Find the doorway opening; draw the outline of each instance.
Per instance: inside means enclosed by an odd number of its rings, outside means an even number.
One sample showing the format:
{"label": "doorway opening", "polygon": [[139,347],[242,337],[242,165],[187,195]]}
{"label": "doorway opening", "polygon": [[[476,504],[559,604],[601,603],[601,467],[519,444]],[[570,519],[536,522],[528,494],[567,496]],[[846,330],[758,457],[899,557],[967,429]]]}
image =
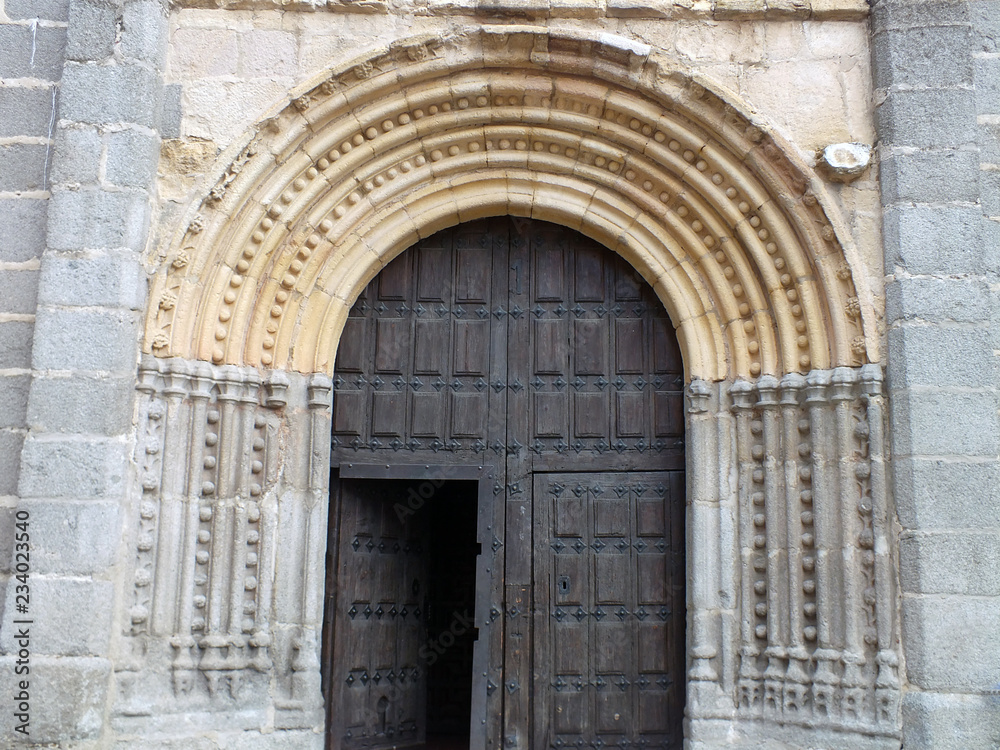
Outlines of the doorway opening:
{"label": "doorway opening", "polygon": [[477,495],[476,482],[445,482],[428,506],[430,537],[427,620],[428,638],[424,653],[427,663],[427,750],[467,750],[470,746],[473,663],[474,646],[478,633],[475,626],[476,559],[480,547],[476,541]]}
{"label": "doorway opening", "polygon": [[334,503],[331,508],[329,550],[335,550],[335,560],[328,560],[324,663],[332,666],[325,679],[329,707],[327,749],[346,748],[422,748],[429,750],[469,748],[473,689],[473,653],[478,633],[475,626],[478,494],[476,481],[333,478],[332,485]]}
{"label": "doorway opening", "polygon": [[[415,599],[411,590],[383,594],[357,589],[357,577],[342,563],[335,650],[324,656],[324,667],[341,675],[328,695],[334,747],[385,747],[391,730],[397,747],[433,746],[469,726],[465,708],[471,704],[472,732],[456,746],[478,750],[501,747],[681,747],[685,690],[684,443],[683,365],[674,326],[654,291],[627,261],[589,238],[555,224],[510,217],[496,217],[463,224],[423,239],[387,265],[355,300],[338,344],[332,414],[331,463],[345,477],[418,477],[391,490],[405,497],[428,475],[478,481],[478,503],[447,499],[454,488],[443,484],[401,528],[391,512],[380,535],[421,533],[429,552],[396,563],[420,572],[422,612],[419,632],[406,630],[380,641],[386,653],[424,648],[423,675],[415,683],[410,665],[403,668],[406,690],[417,683],[406,725],[398,716],[360,745],[353,711],[396,715],[364,681],[399,675],[390,658],[339,644],[368,642],[380,633],[365,619],[375,597]],[[478,506],[478,538],[484,545],[475,584],[481,631],[474,647],[475,670],[469,670],[469,644],[448,631],[463,611],[452,599],[462,566],[446,554],[473,561],[458,542],[475,538],[471,517],[467,533],[454,510]],[[344,484],[342,516],[330,525],[340,530],[341,560],[380,565],[384,556],[348,553],[369,545],[349,484]],[[471,702],[455,680],[473,673]],[[386,573],[382,588],[392,592],[396,574]],[[456,643],[440,653],[441,639]]]}

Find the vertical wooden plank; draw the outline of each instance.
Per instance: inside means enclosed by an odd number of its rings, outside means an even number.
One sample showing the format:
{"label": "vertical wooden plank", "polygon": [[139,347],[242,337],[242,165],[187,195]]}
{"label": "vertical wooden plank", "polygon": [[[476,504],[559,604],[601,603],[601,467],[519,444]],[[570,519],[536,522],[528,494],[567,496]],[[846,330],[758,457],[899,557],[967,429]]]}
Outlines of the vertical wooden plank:
{"label": "vertical wooden plank", "polygon": [[413,346],[413,372],[418,375],[439,375],[447,371],[447,357],[442,354],[447,351],[448,335],[448,320],[419,319],[415,322]]}
{"label": "vertical wooden plank", "polygon": [[531,652],[532,647],[530,614],[531,604],[530,586],[525,584],[506,584],[505,615],[506,624],[504,670],[504,691],[506,695],[504,717],[504,748],[531,748],[530,740]]}
{"label": "vertical wooden plank", "polygon": [[392,261],[377,275],[378,293],[378,299],[386,302],[407,300],[409,295],[410,280],[412,265],[412,253],[403,253]]}
{"label": "vertical wooden plank", "polygon": [[538,247],[533,254],[534,264],[533,272],[534,292],[534,300],[540,302],[558,302],[566,299],[565,292],[565,257],[563,248],[555,245]]}
{"label": "vertical wooden plank", "polygon": [[450,298],[452,285],[452,250],[449,236],[440,236],[424,241],[417,249],[417,290],[416,299],[420,302],[442,302]]}
{"label": "vertical wooden plank", "polygon": [[483,320],[462,320],[454,322],[454,372],[458,375],[486,375],[489,356],[490,336],[489,337],[490,319]]}
{"label": "vertical wooden plank", "polygon": [[607,407],[609,394],[601,392],[582,392],[571,394],[574,406],[574,437],[606,437],[608,433],[609,412]]}
{"label": "vertical wooden plank", "polygon": [[486,404],[488,394],[472,392],[473,393],[452,393],[450,397],[452,403],[451,412],[451,425],[450,436],[464,438],[485,438]]}
{"label": "vertical wooden plank", "polygon": [[[489,247],[470,247],[463,248],[456,253],[455,301],[461,303],[485,303],[489,298],[491,286],[490,282],[492,261],[491,253]],[[486,237],[487,242],[491,241]]]}
{"label": "vertical wooden plank", "polygon": [[372,434],[381,437],[402,435],[405,429],[405,395],[399,392],[389,391],[373,394],[372,425]]}
{"label": "vertical wooden plank", "polygon": [[646,285],[639,272],[623,261],[616,264],[615,287],[615,301],[631,301],[640,299],[640,289]]}
{"label": "vertical wooden plank", "polygon": [[444,401],[443,394],[433,391],[414,393],[411,397],[411,422],[410,435],[420,438],[432,438],[444,439]]}
{"label": "vertical wooden plank", "polygon": [[[533,237],[530,223],[514,220],[509,224],[507,334],[509,342],[529,342],[528,346],[510,346],[507,351],[506,466],[505,584],[509,598],[516,595],[526,609],[531,607],[532,559],[532,488],[530,454],[525,444],[531,429],[528,379],[531,371],[531,328],[530,324],[531,256]],[[505,651],[514,650],[506,655],[504,744],[508,747],[531,748],[531,708],[533,696],[530,621],[511,618],[508,606]],[[526,640],[517,635],[519,630],[525,631]]]}
{"label": "vertical wooden plank", "polygon": [[567,343],[565,339],[565,322],[560,319],[540,319],[533,321],[534,355],[534,373],[546,375],[557,375],[564,373],[568,361]]}
{"label": "vertical wooden plank", "polygon": [[565,435],[567,430],[565,409],[566,401],[565,396],[560,393],[545,392],[533,394],[532,407],[534,418],[534,428],[533,433],[534,437],[548,437],[557,438]]}
{"label": "vertical wooden plank", "polygon": [[575,279],[574,302],[601,302],[606,300],[605,269],[605,255],[608,251],[592,242],[584,240],[575,246]]}
{"label": "vertical wooden plank", "polygon": [[574,331],[573,340],[575,355],[575,374],[581,375],[608,376],[608,364],[607,352],[608,336],[607,321],[587,319],[574,321]]}
{"label": "vertical wooden plank", "polygon": [[375,373],[398,374],[403,372],[408,357],[410,328],[409,321],[401,318],[379,318],[376,324],[375,353]]}
{"label": "vertical wooden plank", "polygon": [[653,369],[655,373],[674,373],[683,371],[683,366],[675,333],[668,318],[664,317],[653,318],[653,337],[654,365]]}
{"label": "vertical wooden plank", "polygon": [[632,391],[620,391],[615,394],[615,430],[614,435],[618,437],[641,437],[646,431],[645,425],[646,421],[644,394]]}
{"label": "vertical wooden plank", "polygon": [[638,318],[614,319],[615,358],[616,373],[625,374],[639,374],[643,372],[644,351],[645,347],[643,339],[643,320]]}
{"label": "vertical wooden plank", "polygon": [[364,317],[355,317],[351,315],[346,322],[337,351],[336,362],[336,367],[339,372],[347,372],[354,373],[361,372],[363,367],[365,348],[368,343],[366,335],[367,321]]}

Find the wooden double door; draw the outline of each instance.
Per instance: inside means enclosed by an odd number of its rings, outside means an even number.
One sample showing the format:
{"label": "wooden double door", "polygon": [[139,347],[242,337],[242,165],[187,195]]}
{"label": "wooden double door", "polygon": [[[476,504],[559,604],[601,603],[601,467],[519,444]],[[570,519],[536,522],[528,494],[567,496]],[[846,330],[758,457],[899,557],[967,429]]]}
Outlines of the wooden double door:
{"label": "wooden double door", "polygon": [[680,748],[684,696],[684,510],[683,371],[674,331],[661,304],[645,281],[620,257],[576,232],[543,222],[504,217],[460,225],[423,240],[390,263],[357,299],[340,342],[334,384],[331,499],[323,682],[328,705],[328,747]]}

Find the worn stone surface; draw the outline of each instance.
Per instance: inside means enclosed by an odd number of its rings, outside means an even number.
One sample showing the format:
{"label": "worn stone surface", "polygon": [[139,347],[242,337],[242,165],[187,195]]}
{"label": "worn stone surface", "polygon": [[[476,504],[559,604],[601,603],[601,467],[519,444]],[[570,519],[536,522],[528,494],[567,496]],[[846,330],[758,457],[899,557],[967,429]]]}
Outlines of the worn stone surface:
{"label": "worn stone surface", "polygon": [[18,430],[2,429],[0,433],[0,496],[16,496],[20,469],[21,450],[24,439],[24,430]]}
{"label": "worn stone surface", "polygon": [[123,491],[126,484],[126,463],[125,447],[120,443],[107,439],[74,440],[70,437],[47,437],[43,440],[30,437],[24,446],[19,493],[24,497],[71,498],[80,499],[109,497]]}
{"label": "worn stone surface", "polygon": [[[59,575],[80,576],[103,573],[113,564],[119,551],[115,531],[121,526],[120,511],[115,503],[98,502],[31,500],[21,499],[17,509],[28,511],[33,542],[31,552],[32,570],[39,575]],[[0,550],[11,551],[15,529],[14,508],[5,508],[0,516],[4,519],[3,534],[0,538]],[[11,557],[0,563],[0,572],[10,573]]]}
{"label": "worn stone surface", "polygon": [[901,583],[907,591],[926,594],[966,594],[972,596],[1000,596],[1000,536],[994,531],[974,532],[956,530],[905,535],[900,542],[900,573]]}
{"label": "worn stone surface", "polygon": [[34,312],[37,300],[37,272],[33,269],[25,270],[0,270],[0,288],[8,290],[4,297],[0,299],[0,313],[30,314]]}
{"label": "worn stone surface", "polygon": [[[31,585],[32,595],[32,624],[31,653],[36,656],[107,656],[111,637],[113,585],[107,581],[95,581],[87,579],[53,578],[35,576]],[[0,636],[0,651],[10,654],[17,650],[15,642],[16,629],[5,627]],[[13,599],[16,589],[8,588],[5,612],[14,613]],[[64,617],[66,612],[87,613],[86,617],[75,617],[71,628]]]}
{"label": "worn stone surface", "polygon": [[[902,633],[909,680],[925,692],[909,692],[903,702],[904,747],[992,748],[1000,737],[1000,720],[994,710],[997,666],[992,645],[998,598],[995,555],[1000,523],[997,507],[998,449],[996,351],[990,324],[997,319],[996,234],[989,216],[996,216],[995,165],[1000,158],[990,124],[1000,108],[993,79],[996,30],[1000,21],[1000,4],[979,0],[967,3],[928,2],[924,3],[876,2],[873,8],[874,81],[885,97],[878,114],[884,155],[882,179],[887,277],[886,318],[889,325],[889,383],[893,397],[892,443],[894,496],[904,532],[900,540],[900,580],[904,596]],[[950,108],[944,119],[937,117],[941,106]],[[955,368],[947,359],[970,363]]]}
{"label": "worn stone surface", "polygon": [[112,249],[124,248],[137,252],[146,244],[148,226],[148,197],[139,191],[89,189],[85,190],[61,190],[53,194],[49,209],[50,244],[53,250],[69,250]]}
{"label": "worn stone surface", "polygon": [[53,306],[90,306],[99,304],[114,308],[140,310],[145,302],[146,286],[146,277],[141,269],[128,252],[113,251],[87,251],[62,253],[52,256],[42,268],[39,293],[41,304]]}
{"label": "worn stone surface", "polygon": [[53,124],[53,109],[55,102],[55,90],[48,86],[5,86],[0,89],[0,137],[26,136],[31,137],[45,137],[49,135]]}
{"label": "worn stone surface", "polygon": [[33,327],[29,321],[0,321],[0,366],[4,369],[20,369],[30,367],[31,342]]}
{"label": "worn stone surface", "polygon": [[904,639],[911,645],[907,653],[906,666],[910,682],[919,688],[946,693],[956,691],[985,694],[995,689],[997,672],[1000,668],[1000,652],[992,645],[995,641],[995,629],[989,626],[1000,618],[1000,601],[997,596],[971,597],[952,595],[904,595],[902,610]]}
{"label": "worn stone surface", "polygon": [[45,232],[47,212],[47,200],[41,199],[6,198],[0,200],[0,209],[8,219],[19,227],[19,231],[0,234],[0,262],[9,263],[22,263],[36,259],[40,256],[45,246]]}
{"label": "worn stone surface", "polygon": [[[706,720],[707,713],[734,715],[740,620],[739,559],[721,554],[739,539],[739,493],[748,481],[712,441],[734,438],[742,407],[729,412],[727,385],[706,385],[710,418],[689,414],[694,554],[688,643],[694,663],[726,673],[733,694],[706,698],[699,679],[689,682],[689,741],[693,750],[725,746],[826,747],[991,750],[1000,744],[995,623],[1000,619],[1000,440],[997,354],[1000,348],[1000,1],[881,1],[852,0],[674,2],[670,0],[374,0],[361,3],[265,0],[3,0],[0,15],[0,211],[17,230],[0,233],[0,617],[9,618],[10,520],[17,507],[31,510],[39,601],[34,718],[37,741],[79,748],[318,748],[323,745],[319,704],[299,705],[289,665],[298,642],[311,680],[318,658],[295,628],[321,620],[321,597],[292,561],[323,563],[322,515],[308,515],[320,536],[305,537],[306,509],[325,507],[324,479],[316,479],[314,419],[307,373],[258,392],[252,366],[234,373],[208,361],[288,368],[311,347],[329,347],[304,370],[329,368],[352,295],[382,264],[378,256],[432,228],[492,211],[587,225],[647,273],[678,323],[692,327],[684,352],[689,373],[777,374],[816,367],[817,341],[885,367],[888,406],[885,429],[887,504],[874,547],[883,577],[897,560],[903,622],[889,628],[903,654],[901,728],[851,737],[760,719]],[[220,421],[225,391],[264,423],[250,428],[272,451],[260,471],[286,484],[263,484],[259,511],[280,540],[272,607],[289,615],[272,629],[273,672],[253,673],[242,701],[208,693],[209,668],[196,674],[192,697],[178,697],[171,676],[173,612],[147,592],[179,601],[154,557],[179,542],[175,498],[222,486],[196,431],[218,422],[192,417],[198,367]],[[420,36],[442,46],[399,49],[397,58],[444,70],[458,62],[465,38],[485,23],[508,27],[478,56],[500,66],[508,49],[536,61],[564,55],[570,99],[596,84],[598,107],[613,107],[620,92],[661,92],[628,100],[625,118],[571,115],[550,104],[534,128],[510,117],[509,147],[472,141],[457,123],[482,105],[460,106],[455,73],[439,89],[418,82],[400,97],[380,82],[396,74],[372,49]],[[395,162],[364,172],[389,139],[424,159],[428,195],[447,184],[447,205],[414,204],[398,226],[387,208],[403,173]],[[831,183],[816,162],[824,147],[849,141],[876,147],[872,165],[851,184]],[[598,187],[576,193],[573,179],[598,173],[593,161],[552,167],[583,134],[627,157]],[[173,371],[135,370],[143,334],[149,350],[190,356]],[[643,165],[678,160],[677,185],[644,187]],[[652,134],[681,105],[699,126],[657,141]],[[0,694],[10,694],[10,637],[6,618],[0,624]],[[777,176],[733,200],[721,195],[760,167]],[[722,129],[735,145],[723,166],[702,134]],[[515,23],[561,30],[521,48]],[[788,269],[833,291],[789,289],[780,276]],[[883,481],[878,455],[857,474],[863,491]],[[454,107],[447,122],[411,112],[432,102]],[[707,269],[693,287],[679,288],[676,268]],[[585,54],[568,53],[565,40],[577,33],[595,41]],[[357,128],[373,91],[384,110]],[[490,188],[472,184],[494,164],[504,165]],[[750,113],[749,121],[698,119],[721,111]],[[66,627],[66,609],[90,612],[87,622]],[[770,225],[776,209],[797,217],[790,228]],[[0,745],[9,745],[10,715],[0,713]],[[733,455],[756,462],[750,446],[733,442]],[[491,125],[505,121],[501,105],[488,101]],[[156,271],[183,283],[147,287]],[[667,237],[677,256],[647,252]],[[382,212],[368,225],[357,219],[367,205]],[[788,256],[790,238],[815,252]],[[892,592],[875,587],[879,613]],[[534,188],[517,183],[530,163]],[[299,303],[311,294],[325,314]],[[807,311],[799,330],[792,304]],[[560,127],[561,145],[542,138]],[[530,158],[518,163],[520,137]],[[337,70],[326,94],[317,87]]]}
{"label": "worn stone surface", "polygon": [[[111,664],[107,659],[90,657],[57,657],[35,656],[32,661],[32,721],[30,729],[32,740],[39,743],[88,743],[96,747],[102,731],[103,706],[106,701]],[[0,655],[0,687],[8,696],[14,692],[13,656]],[[12,712],[6,711],[0,714],[0,736],[8,738],[14,737]]]}
{"label": "worn stone surface", "polygon": [[995,529],[1000,527],[1000,463],[993,457],[982,458],[966,456],[954,457],[937,457],[931,456],[911,457],[899,456],[894,459],[894,473],[896,484],[895,500],[901,524],[908,529],[958,529],[980,528]]}
{"label": "worn stone surface", "polygon": [[[82,373],[74,377],[64,375],[36,376],[33,385],[32,397],[27,410],[27,425],[49,433],[87,433],[95,435],[119,435],[127,432],[131,421],[131,404],[134,397],[134,383],[130,374],[115,376],[104,374],[86,376]],[[65,404],[74,404],[73,409],[66,409]]]}
{"label": "worn stone surface", "polygon": [[36,326],[41,332],[35,344],[34,359],[36,366],[43,369],[123,371],[130,369],[129,355],[134,349],[137,334],[138,322],[134,313],[116,308],[76,309],[46,307],[38,311]]}
{"label": "worn stone surface", "polygon": [[984,695],[952,693],[930,693],[911,691],[905,697],[903,703],[904,742],[906,747],[931,748],[938,750],[963,750],[967,748],[991,748],[1000,743],[1000,706],[995,694]]}

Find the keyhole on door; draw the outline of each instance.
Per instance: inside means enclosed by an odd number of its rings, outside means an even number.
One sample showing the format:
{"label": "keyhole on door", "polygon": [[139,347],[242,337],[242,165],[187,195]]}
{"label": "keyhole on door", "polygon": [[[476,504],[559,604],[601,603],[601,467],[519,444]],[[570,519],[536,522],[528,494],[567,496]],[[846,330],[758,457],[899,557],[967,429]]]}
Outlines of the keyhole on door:
{"label": "keyhole on door", "polygon": [[567,594],[570,589],[570,580],[569,576],[564,575],[557,578],[557,587],[560,594]]}
{"label": "keyhole on door", "polygon": [[515,294],[522,295],[521,278],[520,274],[521,268],[521,261],[516,261],[511,267],[515,274]]}
{"label": "keyhole on door", "polygon": [[377,711],[380,730],[380,734],[385,734],[387,722],[387,710],[389,703],[388,698],[382,695],[377,704]]}

